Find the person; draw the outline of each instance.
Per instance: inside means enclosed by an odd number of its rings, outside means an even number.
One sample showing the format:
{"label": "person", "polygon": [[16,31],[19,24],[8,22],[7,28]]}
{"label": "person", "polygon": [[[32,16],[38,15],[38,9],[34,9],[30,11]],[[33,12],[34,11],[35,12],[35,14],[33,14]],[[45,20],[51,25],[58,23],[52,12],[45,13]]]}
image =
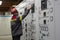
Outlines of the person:
{"label": "person", "polygon": [[25,8],[25,12],[24,15],[20,16],[19,15],[17,10],[15,9],[17,8],[12,8],[11,10],[11,14],[13,14],[13,15],[11,19],[11,30],[12,36],[12,40],[20,40],[20,38],[23,34],[22,27],[22,20],[29,14],[30,8],[29,9]]}

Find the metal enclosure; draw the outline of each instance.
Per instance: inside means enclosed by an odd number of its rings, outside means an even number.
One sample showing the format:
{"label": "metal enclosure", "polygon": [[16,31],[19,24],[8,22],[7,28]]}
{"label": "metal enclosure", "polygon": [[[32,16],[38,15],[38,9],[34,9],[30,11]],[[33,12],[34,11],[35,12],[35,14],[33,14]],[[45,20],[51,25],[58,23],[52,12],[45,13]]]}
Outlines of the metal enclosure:
{"label": "metal enclosure", "polygon": [[[55,32],[56,29],[55,29],[55,14],[54,14],[55,10],[54,10],[54,6],[55,4],[54,4],[54,0],[33,0],[31,1],[31,0],[25,0],[25,2],[28,2],[25,4],[26,6],[23,7],[24,10],[25,8],[29,8],[30,6],[33,6],[33,9],[30,10],[29,14],[28,14],[28,16],[26,16],[26,18],[23,21],[22,23],[23,24],[23,36],[21,37],[21,40],[55,40],[55,37],[57,37],[55,35],[56,32]],[[32,10],[34,11],[32,12]],[[18,6],[20,6],[18,5]],[[22,11],[22,12],[24,12]],[[17,7],[16,7],[17,8]],[[19,10],[18,10],[19,11]],[[23,13],[22,14],[23,14]]]}

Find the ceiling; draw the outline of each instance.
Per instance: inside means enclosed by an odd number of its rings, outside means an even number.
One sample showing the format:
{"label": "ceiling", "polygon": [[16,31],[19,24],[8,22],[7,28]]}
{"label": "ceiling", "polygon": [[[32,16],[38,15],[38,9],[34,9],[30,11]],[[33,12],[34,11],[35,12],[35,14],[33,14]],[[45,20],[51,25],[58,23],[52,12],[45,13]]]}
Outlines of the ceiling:
{"label": "ceiling", "polygon": [[1,0],[0,1],[2,1],[2,5],[0,5],[0,12],[5,12],[9,11],[12,6],[12,5],[16,5],[20,3],[20,2],[24,0]]}

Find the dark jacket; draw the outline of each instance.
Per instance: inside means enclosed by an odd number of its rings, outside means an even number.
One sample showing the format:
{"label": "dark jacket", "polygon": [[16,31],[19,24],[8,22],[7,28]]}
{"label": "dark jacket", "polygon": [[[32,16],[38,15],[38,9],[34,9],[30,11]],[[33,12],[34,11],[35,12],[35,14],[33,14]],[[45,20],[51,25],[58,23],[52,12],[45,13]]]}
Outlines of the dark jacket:
{"label": "dark jacket", "polygon": [[18,17],[14,16],[14,19],[12,15],[11,24],[11,30],[12,36],[21,35],[23,34],[22,29],[22,21],[28,14],[30,10],[30,9],[27,10],[26,8],[25,11],[24,15],[20,16],[22,17]]}

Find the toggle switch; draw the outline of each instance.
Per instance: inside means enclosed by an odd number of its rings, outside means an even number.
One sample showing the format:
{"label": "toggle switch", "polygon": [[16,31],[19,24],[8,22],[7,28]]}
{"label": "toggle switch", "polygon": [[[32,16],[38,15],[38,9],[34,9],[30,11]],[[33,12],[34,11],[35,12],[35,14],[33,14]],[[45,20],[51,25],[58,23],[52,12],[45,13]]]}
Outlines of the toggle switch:
{"label": "toggle switch", "polygon": [[42,21],[45,23],[43,24],[46,24],[46,20]]}
{"label": "toggle switch", "polygon": [[46,12],[43,13],[44,17],[46,17]]}

